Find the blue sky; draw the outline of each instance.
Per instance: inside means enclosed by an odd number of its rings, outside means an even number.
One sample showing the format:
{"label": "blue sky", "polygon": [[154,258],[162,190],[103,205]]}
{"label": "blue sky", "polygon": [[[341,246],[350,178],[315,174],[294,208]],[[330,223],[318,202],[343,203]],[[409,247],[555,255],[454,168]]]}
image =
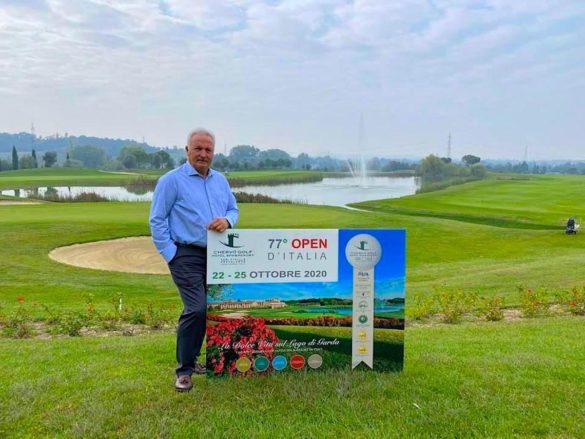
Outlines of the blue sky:
{"label": "blue sky", "polygon": [[45,136],[56,132],[142,139],[156,145],[182,145],[190,128],[203,125],[216,131],[218,145],[253,144],[261,148],[283,148],[291,153],[356,155],[360,113],[364,113],[366,154],[393,157],[445,154],[448,134],[452,132],[454,158],[470,152],[485,157],[522,158],[527,144],[529,158],[585,158],[584,124],[585,78],[585,2],[578,0],[448,0],[444,1],[330,0],[196,0],[0,0],[0,131],[28,131],[33,120],[38,133]]}

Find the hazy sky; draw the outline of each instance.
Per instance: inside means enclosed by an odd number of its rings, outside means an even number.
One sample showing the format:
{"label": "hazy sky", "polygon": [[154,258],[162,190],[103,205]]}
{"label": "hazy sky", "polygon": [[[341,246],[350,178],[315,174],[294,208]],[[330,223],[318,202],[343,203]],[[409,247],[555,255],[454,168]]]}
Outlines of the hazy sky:
{"label": "hazy sky", "polygon": [[218,150],[238,144],[253,144],[263,149],[280,147],[292,153],[351,155],[357,152],[360,113],[365,116],[365,153],[386,156],[420,156],[430,153],[446,154],[447,137],[451,131],[453,158],[470,152],[485,157],[523,158],[525,144],[530,158],[585,158],[585,1],[581,0],[288,0],[0,0],[0,131],[28,131],[33,121],[39,135],[63,133],[142,139],[154,145],[184,145],[186,134],[192,127],[205,126],[216,131]]}

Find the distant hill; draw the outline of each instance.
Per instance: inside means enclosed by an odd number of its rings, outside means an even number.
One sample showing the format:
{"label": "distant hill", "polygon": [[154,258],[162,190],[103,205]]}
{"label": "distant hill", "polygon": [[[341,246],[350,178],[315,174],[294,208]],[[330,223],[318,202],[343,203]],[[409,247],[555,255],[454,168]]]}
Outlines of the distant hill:
{"label": "distant hill", "polygon": [[64,152],[74,146],[83,146],[88,145],[97,146],[103,148],[109,156],[116,156],[124,146],[133,145],[141,146],[144,150],[151,153],[161,149],[141,142],[130,139],[115,139],[85,136],[58,136],[43,137],[33,136],[29,133],[22,132],[17,134],[5,133],[0,133],[0,153],[4,153],[11,152],[14,145],[19,153],[30,153],[33,146],[37,152],[49,151]]}

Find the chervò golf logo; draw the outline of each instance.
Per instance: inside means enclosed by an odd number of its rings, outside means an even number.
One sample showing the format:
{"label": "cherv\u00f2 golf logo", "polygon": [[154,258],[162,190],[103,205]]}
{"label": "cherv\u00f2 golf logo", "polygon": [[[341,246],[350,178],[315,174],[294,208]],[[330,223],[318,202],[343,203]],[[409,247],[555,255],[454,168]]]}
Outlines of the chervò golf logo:
{"label": "cherv\u00f2 golf logo", "polygon": [[240,248],[244,246],[240,245],[235,245],[234,241],[238,238],[239,238],[239,234],[235,233],[229,233],[227,236],[227,243],[222,241],[218,241],[225,246],[232,248]]}

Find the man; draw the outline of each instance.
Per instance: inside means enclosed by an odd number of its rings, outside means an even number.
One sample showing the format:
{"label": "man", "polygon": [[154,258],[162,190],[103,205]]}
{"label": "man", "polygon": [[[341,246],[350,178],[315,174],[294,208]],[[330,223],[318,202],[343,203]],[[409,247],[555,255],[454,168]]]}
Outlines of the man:
{"label": "man", "polygon": [[179,291],[184,307],[178,323],[176,352],[178,365],[176,370],[177,378],[175,385],[177,391],[189,391],[192,387],[191,374],[196,373],[205,374],[205,366],[195,361],[199,355],[205,333],[207,304],[206,263],[207,230],[222,232],[236,224],[239,214],[235,198],[225,177],[218,172],[210,168],[214,153],[215,137],[210,131],[203,129],[196,129],[188,135],[186,150],[187,160],[185,164],[169,172],[160,178],[154,192],[150,215],[150,227],[155,246],[168,264],[173,279]]}

